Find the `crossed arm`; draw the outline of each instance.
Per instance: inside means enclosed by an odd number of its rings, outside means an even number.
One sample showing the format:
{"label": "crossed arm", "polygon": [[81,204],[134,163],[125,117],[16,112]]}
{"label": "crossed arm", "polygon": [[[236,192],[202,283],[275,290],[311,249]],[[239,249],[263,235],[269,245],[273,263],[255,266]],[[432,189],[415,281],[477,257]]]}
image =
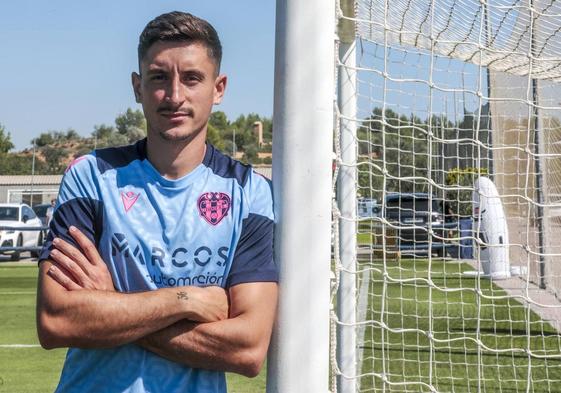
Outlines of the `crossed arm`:
{"label": "crossed arm", "polygon": [[235,372],[248,376],[257,376],[263,363],[268,347],[277,304],[277,285],[273,283],[256,283],[240,284],[230,288],[227,295],[220,287],[197,288],[192,286],[160,289],[153,291],[124,294],[114,291],[110,275],[105,264],[90,241],[78,231],[70,231],[82,251],[61,240],[54,243],[58,251],[51,252],[51,260],[41,262],[38,289],[37,312],[38,333],[41,344],[46,348],[64,347],[107,348],[134,342],[167,359],[192,367]]}

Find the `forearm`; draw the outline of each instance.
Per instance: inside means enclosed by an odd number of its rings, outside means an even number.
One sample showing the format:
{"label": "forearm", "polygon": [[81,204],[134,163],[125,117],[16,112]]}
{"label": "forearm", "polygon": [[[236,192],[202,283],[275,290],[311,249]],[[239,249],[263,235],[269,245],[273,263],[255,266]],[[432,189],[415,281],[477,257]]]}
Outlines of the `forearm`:
{"label": "forearm", "polygon": [[67,291],[49,277],[46,273],[50,266],[50,261],[41,262],[37,309],[37,319],[39,338],[43,346],[48,348],[61,347],[111,347],[128,343],[173,324],[188,315],[187,299],[182,295],[177,296],[181,289],[169,288],[152,291],[127,294],[116,292],[92,290]]}
{"label": "forearm", "polygon": [[270,339],[274,318],[276,313],[277,291],[276,283],[259,283],[257,284],[243,284],[230,291],[231,301],[231,318],[217,322],[197,324],[186,321],[180,321],[160,331],[151,334],[141,339],[138,343],[147,349],[169,360],[192,367],[233,372],[252,377],[258,374],[266,355]]}
{"label": "forearm", "polygon": [[169,360],[186,365],[190,367],[233,372],[251,377],[257,375],[262,365],[263,359],[268,347],[269,340],[263,340],[260,346],[255,344],[252,337],[248,337],[249,322],[240,317],[211,323],[199,324],[183,320],[176,323],[160,331],[151,334],[141,339],[138,343],[145,348]]}

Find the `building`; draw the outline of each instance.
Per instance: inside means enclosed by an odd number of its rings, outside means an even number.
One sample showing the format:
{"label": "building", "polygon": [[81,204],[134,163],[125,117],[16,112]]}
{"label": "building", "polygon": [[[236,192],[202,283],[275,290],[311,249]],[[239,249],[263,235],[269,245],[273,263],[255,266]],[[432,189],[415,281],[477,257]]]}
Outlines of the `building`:
{"label": "building", "polygon": [[0,203],[25,203],[30,205],[34,205],[51,202],[50,200],[57,197],[62,175],[11,175],[7,176],[0,176]]}

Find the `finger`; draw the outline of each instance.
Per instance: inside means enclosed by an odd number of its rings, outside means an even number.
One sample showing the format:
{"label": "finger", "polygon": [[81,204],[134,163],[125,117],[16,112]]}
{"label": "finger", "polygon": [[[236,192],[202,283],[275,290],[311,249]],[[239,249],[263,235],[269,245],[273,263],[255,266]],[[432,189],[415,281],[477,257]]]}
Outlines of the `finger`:
{"label": "finger", "polygon": [[46,273],[62,286],[68,290],[78,290],[82,288],[66,275],[63,271],[53,264]]}
{"label": "finger", "polygon": [[86,256],[87,260],[92,264],[96,265],[104,263],[95,246],[90,239],[74,226],[70,226],[69,231],[71,235],[77,242]]}
{"label": "finger", "polygon": [[88,276],[90,272],[88,271],[91,264],[81,250],[78,249],[71,244],[60,238],[53,239],[53,243],[54,247],[63,253],[72,260],[78,264]]}
{"label": "finger", "polygon": [[50,253],[50,257],[59,265],[65,269],[75,280],[81,287],[85,287],[87,282],[89,281],[88,277],[84,271],[77,263],[60,251],[56,249],[52,249]]}

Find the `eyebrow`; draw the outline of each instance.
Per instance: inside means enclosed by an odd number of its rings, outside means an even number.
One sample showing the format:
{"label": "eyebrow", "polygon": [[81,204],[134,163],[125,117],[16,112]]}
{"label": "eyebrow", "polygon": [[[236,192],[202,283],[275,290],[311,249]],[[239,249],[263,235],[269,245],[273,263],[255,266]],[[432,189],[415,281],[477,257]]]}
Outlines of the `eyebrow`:
{"label": "eyebrow", "polygon": [[[165,68],[157,66],[154,66],[150,68],[146,71],[147,76],[148,75],[162,73],[166,73],[168,72]],[[206,77],[204,73],[199,70],[195,69],[188,69],[190,70],[181,71],[180,73],[184,75],[186,74],[190,74],[195,75],[203,79]]]}
{"label": "eyebrow", "polygon": [[203,79],[206,77],[204,73],[198,70],[194,69],[192,70],[183,71],[182,74],[190,74],[195,75]]}
{"label": "eyebrow", "polygon": [[147,71],[147,73],[163,72],[167,71],[163,67],[155,65],[149,65]]}

